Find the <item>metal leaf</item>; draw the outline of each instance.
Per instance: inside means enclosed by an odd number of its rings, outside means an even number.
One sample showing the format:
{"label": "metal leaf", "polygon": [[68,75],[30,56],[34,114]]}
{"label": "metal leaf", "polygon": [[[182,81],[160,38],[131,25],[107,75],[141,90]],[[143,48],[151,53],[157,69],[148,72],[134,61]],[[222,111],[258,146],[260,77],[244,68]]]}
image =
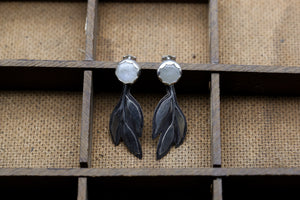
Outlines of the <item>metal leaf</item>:
{"label": "metal leaf", "polygon": [[119,102],[115,108],[114,109],[111,115],[110,120],[109,126],[110,128],[110,133],[112,137],[112,139],[115,145],[118,145],[120,140],[121,135],[120,132],[120,125],[122,114],[120,106],[121,105],[122,97]]}
{"label": "metal leaf", "polygon": [[141,146],[139,142],[138,138],[131,128],[129,127],[127,123],[124,123],[123,130],[121,134],[121,136],[125,144],[128,148],[130,152],[134,154],[134,155],[140,159],[142,158],[142,151]]}
{"label": "metal leaf", "polygon": [[184,139],[186,135],[187,130],[187,126],[186,119],[183,113],[177,104],[176,102],[175,107],[175,124],[174,122],[175,127],[176,143],[175,147],[177,148],[178,147],[182,144]]}
{"label": "metal leaf", "polygon": [[143,121],[143,117],[141,108],[140,106],[133,96],[129,93],[126,96],[125,113],[126,119],[125,119],[127,123],[132,129],[137,136],[140,137],[142,136]]}
{"label": "metal leaf", "polygon": [[160,134],[166,131],[168,128],[172,120],[172,98],[169,92],[168,93],[168,94],[163,97],[160,101],[155,110],[153,120],[153,128],[152,137],[153,139],[157,137]]}
{"label": "metal leaf", "polygon": [[171,147],[171,146],[174,142],[175,135],[174,130],[174,126],[172,123],[168,128],[166,132],[161,135],[159,141],[157,149],[157,159],[160,159],[168,153]]}
{"label": "metal leaf", "polygon": [[115,145],[119,144],[120,139],[122,139],[129,150],[132,153],[137,157],[141,159],[142,157],[142,153],[141,146],[137,137],[141,137],[142,133],[143,123],[143,116],[141,108],[138,103],[130,93],[130,86],[125,84],[123,91],[120,101],[113,111],[111,115],[109,129],[110,127],[110,132],[113,141]]}
{"label": "metal leaf", "polygon": [[175,144],[175,148],[179,146],[183,143],[187,130],[187,125],[185,117],[178,105],[177,102],[174,86],[172,85],[167,87],[168,94],[160,101],[155,111],[153,121],[153,131],[152,138],[156,137],[160,134],[159,142],[157,148],[157,159],[160,159],[168,153],[172,145]]}

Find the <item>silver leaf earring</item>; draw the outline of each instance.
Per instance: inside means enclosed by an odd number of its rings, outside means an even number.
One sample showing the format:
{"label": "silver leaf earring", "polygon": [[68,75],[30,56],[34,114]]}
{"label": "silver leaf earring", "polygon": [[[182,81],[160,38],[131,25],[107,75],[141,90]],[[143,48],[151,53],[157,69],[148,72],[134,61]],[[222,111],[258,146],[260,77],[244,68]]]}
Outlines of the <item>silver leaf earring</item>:
{"label": "silver leaf earring", "polygon": [[183,142],[186,135],[187,130],[187,126],[186,119],[177,102],[175,90],[174,85],[180,78],[182,74],[182,70],[177,62],[175,62],[176,57],[172,56],[163,56],[162,63],[157,70],[157,74],[159,78],[166,86],[167,90],[167,94],[161,99],[156,108],[154,113],[153,122],[153,127],[152,138],[154,139],[160,135],[159,142],[158,141],[157,151],[156,155],[158,160],[165,156],[169,151],[172,145],[176,144],[175,145],[176,148],[180,146]]}
{"label": "silver leaf earring", "polygon": [[122,94],[119,102],[112,112],[110,119],[109,127],[111,136],[114,144],[117,146],[122,139],[130,152],[140,159],[142,158],[142,151],[140,143],[138,138],[142,136],[143,122],[143,115],[141,107],[135,98],[131,95],[130,90],[131,86],[137,79],[140,73],[140,68],[136,62],[136,58],[133,56],[127,55],[129,56],[124,56],[122,61],[118,65],[116,69],[115,73],[117,77],[124,85]]}

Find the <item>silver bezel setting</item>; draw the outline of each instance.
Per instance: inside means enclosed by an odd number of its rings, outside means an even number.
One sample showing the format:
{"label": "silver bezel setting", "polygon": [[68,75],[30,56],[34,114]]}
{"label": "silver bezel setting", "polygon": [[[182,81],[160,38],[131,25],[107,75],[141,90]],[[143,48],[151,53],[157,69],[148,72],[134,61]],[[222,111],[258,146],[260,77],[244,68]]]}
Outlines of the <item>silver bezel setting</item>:
{"label": "silver bezel setting", "polygon": [[115,71],[115,75],[117,76],[118,80],[125,84],[133,84],[138,78],[140,74],[140,68],[136,61],[132,59],[130,59],[131,57],[127,58],[126,58],[120,62],[119,63]]}
{"label": "silver bezel setting", "polygon": [[164,84],[171,85],[176,83],[180,78],[182,74],[182,70],[179,64],[173,60],[169,59],[164,61],[163,62],[159,67],[157,71],[157,74],[159,78]]}

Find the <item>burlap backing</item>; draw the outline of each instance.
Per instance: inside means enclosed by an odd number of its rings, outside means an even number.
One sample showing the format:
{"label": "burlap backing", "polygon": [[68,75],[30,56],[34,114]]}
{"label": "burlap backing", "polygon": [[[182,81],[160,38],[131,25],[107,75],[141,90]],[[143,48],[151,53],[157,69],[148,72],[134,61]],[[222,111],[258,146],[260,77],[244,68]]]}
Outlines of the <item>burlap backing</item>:
{"label": "burlap backing", "polygon": [[92,167],[99,168],[176,168],[199,167],[210,167],[210,136],[209,113],[209,97],[200,95],[178,95],[179,104],[186,116],[188,124],[188,131],[185,142],[178,148],[171,148],[170,152],[165,157],[158,161],[156,161],[156,147],[159,139],[152,140],[151,136],[152,132],[152,119],[154,110],[162,95],[154,94],[133,94],[140,103],[142,107],[144,115],[144,124],[143,135],[140,139],[143,152],[143,159],[140,160],[130,153],[122,142],[119,146],[115,146],[112,142],[109,132],[109,119],[112,111],[119,99],[119,94],[102,93],[95,96],[94,103],[94,116],[93,139],[92,162]]}
{"label": "burlap backing", "polygon": [[138,61],[145,62],[161,62],[161,56],[169,54],[177,56],[177,62],[194,63],[209,63],[208,28],[208,4],[160,3],[99,3],[99,4],[99,32],[97,46],[97,60],[106,61],[120,61],[123,55],[130,54],[136,56]]}
{"label": "burlap backing", "polygon": [[[107,3],[99,2],[99,30],[97,48],[97,60],[112,61],[119,61],[123,55],[130,54],[137,56],[138,61],[159,62],[162,54],[176,54],[178,62],[193,63],[209,63],[208,26],[208,4],[146,3]],[[0,167],[79,167],[80,124],[81,114],[81,93],[38,91],[0,91]],[[223,167],[300,167],[299,97],[232,97],[221,97],[222,155]],[[299,46],[300,36],[300,0],[219,0],[219,25],[220,63],[239,64],[282,65],[289,66],[300,65],[300,50]],[[101,93],[95,95],[93,138],[92,166],[102,168],[136,168],[140,167],[161,168],[210,167],[209,97],[200,95],[179,95],[178,100],[188,120],[188,135],[183,145],[176,149],[172,148],[169,154],[160,161],[155,160],[157,140],[151,140],[152,116],[156,105],[162,96],[157,94],[134,94],[142,106],[145,118],[144,133],[141,140],[144,155],[143,160],[139,160],[129,153],[123,143],[116,147],[112,143],[108,129],[109,115],[119,99],[119,94]],[[0,2],[0,59],[16,59],[79,60],[84,59],[86,2],[31,2]]]}
{"label": "burlap backing", "polygon": [[300,60],[300,1],[298,0],[219,0],[219,30],[220,52],[220,62],[228,64],[267,65],[300,66]]}
{"label": "burlap backing", "polygon": [[85,32],[86,6],[86,2],[37,2],[20,1],[22,2],[0,2],[0,59],[34,59],[57,60],[81,60],[85,58]]}
{"label": "burlap backing", "polygon": [[300,167],[300,118],[300,97],[283,97],[239,96],[227,96],[222,98],[221,105],[222,148],[222,161],[223,167],[244,167],[248,168],[253,167],[263,168],[270,167]]}
{"label": "burlap backing", "polygon": [[66,168],[79,167],[80,126],[81,118],[81,112],[82,92],[60,92],[38,91],[0,91],[0,167],[3,168],[54,168]]}

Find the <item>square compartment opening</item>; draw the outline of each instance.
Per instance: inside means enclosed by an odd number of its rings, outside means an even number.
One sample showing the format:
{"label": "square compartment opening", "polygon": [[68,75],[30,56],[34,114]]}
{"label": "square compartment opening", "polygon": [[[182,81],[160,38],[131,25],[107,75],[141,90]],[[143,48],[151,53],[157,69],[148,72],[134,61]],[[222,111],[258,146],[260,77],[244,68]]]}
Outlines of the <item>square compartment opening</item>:
{"label": "square compartment opening", "polygon": [[[113,143],[109,131],[109,124],[110,116],[120,97],[122,89],[122,84],[116,79],[113,69],[109,69],[105,74],[105,70],[94,74],[94,86],[95,90],[94,99],[93,132],[92,157],[92,167],[95,168],[201,168],[210,167],[210,121],[209,123],[210,109],[209,92],[208,88],[209,74],[205,74],[200,72],[193,72],[195,80],[185,71],[181,81],[175,84],[178,102],[187,120],[187,134],[185,140],[182,145],[177,148],[173,146],[168,154],[160,160],[156,161],[156,151],[158,139],[152,140],[152,120],[154,111],[160,99],[166,94],[165,87],[158,79],[155,70],[143,71],[140,78],[137,83],[132,86],[131,94],[135,97],[142,107],[144,118],[144,123],[143,134],[140,140],[144,157],[140,160],[130,153],[122,141],[117,147]],[[199,83],[200,87],[196,84],[189,88],[189,93],[184,90],[189,85],[189,81],[184,81],[185,77],[192,83]],[[114,77],[109,80],[107,77]],[[109,92],[106,87],[109,86]],[[99,80],[103,81],[102,84]]]}
{"label": "square compartment opening", "polygon": [[223,167],[234,168],[285,168],[300,167],[300,127],[299,123],[300,117],[300,97],[288,96],[245,96],[231,95],[221,97],[221,123],[222,161]]}
{"label": "square compartment opening", "polygon": [[221,76],[221,130],[222,156],[222,162],[224,167],[243,168],[283,168],[300,167],[300,133],[299,135],[300,127],[299,125],[300,115],[299,109],[300,105],[300,101],[298,89],[299,76],[295,74],[291,74],[237,73],[224,73]]}
{"label": "square compartment opening", "polygon": [[85,23],[87,6],[85,2],[61,2],[57,1],[51,2],[25,1],[20,1],[12,2],[6,1],[0,3],[0,59],[27,59],[50,60],[83,60],[85,57]]}
{"label": "square compartment opening", "polygon": [[153,2],[149,3],[135,2],[100,2],[99,3],[98,15],[99,23],[98,25],[99,29],[97,45],[97,54],[96,59],[102,61],[120,61],[124,55],[130,54],[136,56],[138,62],[160,62],[162,55],[175,55],[179,63],[209,63],[208,20],[208,3],[199,3],[191,2],[187,3],[165,2]]}
{"label": "square compartment opening", "polygon": [[[18,80],[12,83],[1,84],[0,97],[0,168],[74,168],[79,167],[80,132],[81,122],[82,98],[82,87],[79,82],[82,84],[82,73],[78,71],[74,73],[69,70],[50,70],[32,69],[25,72],[19,69],[9,69],[8,71],[2,70],[1,77],[5,76],[10,80]],[[72,78],[66,78],[65,73],[74,78],[79,83],[72,83]],[[67,81],[73,86],[78,85],[78,87],[71,88],[62,82]],[[44,80],[37,84],[36,79]]]}
{"label": "square compartment opening", "polygon": [[251,65],[271,65],[294,66],[300,66],[300,61],[299,57],[300,53],[299,43],[300,45],[300,1],[296,0],[285,1],[279,0],[253,0],[249,1],[231,0],[223,0],[218,2],[219,33],[220,51],[220,63],[228,64]]}

